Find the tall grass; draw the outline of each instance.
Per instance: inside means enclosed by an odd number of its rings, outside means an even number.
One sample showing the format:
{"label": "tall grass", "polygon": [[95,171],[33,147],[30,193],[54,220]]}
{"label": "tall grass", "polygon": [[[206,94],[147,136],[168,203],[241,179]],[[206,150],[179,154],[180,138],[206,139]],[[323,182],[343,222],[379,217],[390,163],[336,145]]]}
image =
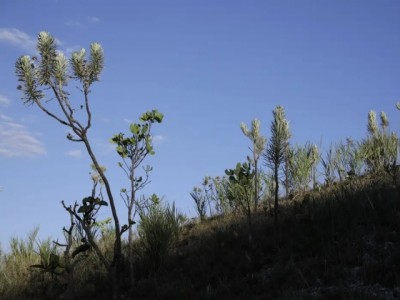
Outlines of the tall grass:
{"label": "tall grass", "polygon": [[31,287],[32,273],[29,267],[34,264],[40,263],[40,255],[37,248],[42,246],[37,242],[37,236],[40,229],[36,226],[28,235],[25,239],[13,237],[10,241],[10,248],[9,253],[1,256],[0,273],[0,299],[18,299],[28,295],[21,294],[21,291],[30,291]]}
{"label": "tall grass", "polygon": [[141,212],[140,215],[140,222],[138,228],[139,241],[137,250],[140,257],[150,269],[153,272],[159,269],[163,264],[174,242],[181,230],[184,217],[176,209],[175,204],[169,205],[170,204],[165,205],[158,203]]}

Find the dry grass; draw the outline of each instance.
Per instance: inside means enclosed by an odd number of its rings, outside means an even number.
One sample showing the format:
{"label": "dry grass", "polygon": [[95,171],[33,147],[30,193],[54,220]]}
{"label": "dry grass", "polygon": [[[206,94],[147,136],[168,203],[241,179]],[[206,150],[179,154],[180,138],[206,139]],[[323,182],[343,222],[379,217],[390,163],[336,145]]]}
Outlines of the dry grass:
{"label": "dry grass", "polygon": [[214,218],[186,229],[182,236],[168,265],[155,276],[141,279],[135,294],[142,299],[172,299],[176,298],[197,299],[393,299],[400,290],[395,288],[400,286],[400,243],[398,237],[400,233],[400,203],[398,193],[389,180],[373,177],[367,177],[336,185],[320,192],[311,191],[294,201],[282,202],[279,225],[275,228],[271,217],[261,212],[253,218],[252,233],[253,240],[249,241],[247,221],[245,217],[233,216]]}
{"label": "dry grass", "polygon": [[[251,236],[249,240],[249,227],[246,216],[234,215],[218,216],[185,226],[162,265],[157,272],[150,272],[141,256],[130,256],[135,265],[136,282],[134,286],[127,284],[125,288],[126,299],[145,299],[395,299],[400,296],[400,204],[398,191],[390,179],[382,176],[367,176],[326,188],[320,191],[310,191],[295,200],[282,200],[278,226],[274,226],[272,217],[261,209],[252,219]],[[45,281],[40,281],[39,275],[31,272],[28,267],[38,257],[27,257],[19,263],[10,263],[13,256],[7,253],[0,264],[0,299],[28,299],[52,299],[46,289],[38,289],[43,282],[53,289],[53,295],[61,295],[66,286],[55,284],[48,276]],[[77,268],[76,298],[92,298],[107,299],[109,286],[105,273],[99,269],[99,264],[94,256],[89,256],[85,262]],[[14,274],[12,283],[6,286],[5,274]],[[106,236],[103,245],[111,247]],[[12,273],[13,267],[19,270]]]}

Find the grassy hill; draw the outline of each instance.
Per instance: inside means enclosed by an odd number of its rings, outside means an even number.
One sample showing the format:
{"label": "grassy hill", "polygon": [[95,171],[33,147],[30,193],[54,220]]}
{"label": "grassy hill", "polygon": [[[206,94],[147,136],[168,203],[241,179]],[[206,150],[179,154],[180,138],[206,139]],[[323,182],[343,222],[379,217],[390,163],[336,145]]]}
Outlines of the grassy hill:
{"label": "grassy hill", "polygon": [[245,218],[227,217],[208,219],[204,223],[186,226],[173,252],[161,270],[156,274],[150,275],[145,270],[145,266],[138,265],[141,279],[132,295],[140,299],[396,299],[400,298],[400,201],[399,192],[389,179],[383,174],[372,177],[355,178],[322,190],[308,192],[296,200],[281,200],[282,205],[277,228],[273,225],[273,219],[268,212],[261,211],[255,216],[252,226],[252,238],[249,242],[249,228]]}
{"label": "grassy hill", "polygon": [[[398,299],[400,295],[400,199],[399,190],[390,178],[384,174],[355,178],[315,191],[309,191],[294,199],[280,201],[279,221],[276,227],[270,210],[261,208],[254,216],[250,227],[245,216],[236,215],[220,216],[207,219],[200,223],[193,222],[184,226],[168,255],[155,268],[152,259],[137,252],[133,257],[136,283],[125,282],[123,294],[125,299]],[[75,299],[111,299],[109,283],[95,256],[89,252],[77,266],[75,280],[71,282],[73,293],[67,294],[65,282],[56,275],[33,270],[29,266],[38,262],[38,255],[29,250],[29,241],[14,245],[20,255],[3,255],[0,277],[0,299],[70,299],[72,294]],[[111,247],[108,239],[102,243],[102,247]]]}

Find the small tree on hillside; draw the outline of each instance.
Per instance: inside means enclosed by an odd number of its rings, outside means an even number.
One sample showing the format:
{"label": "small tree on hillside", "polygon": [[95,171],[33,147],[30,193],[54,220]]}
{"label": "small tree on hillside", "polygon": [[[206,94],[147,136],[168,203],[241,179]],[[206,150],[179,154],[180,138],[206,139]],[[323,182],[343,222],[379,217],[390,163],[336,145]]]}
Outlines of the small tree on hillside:
{"label": "small tree on hillside", "polygon": [[214,214],[219,212],[218,209],[218,197],[215,184],[215,179],[209,176],[205,176],[202,182],[201,187],[194,187],[192,192],[189,193],[195,202],[197,212],[200,218],[200,221],[204,221],[207,215],[207,210],[208,208],[210,218]]}
{"label": "small tree on hillside", "polygon": [[[123,133],[116,134],[111,140],[111,142],[117,145],[116,150],[122,159],[122,161],[117,164],[122,168],[130,182],[130,187],[127,191],[124,187],[121,191],[121,195],[127,208],[128,223],[124,229],[128,228],[128,242],[129,254],[131,255],[133,251],[133,226],[135,217],[137,210],[135,206],[137,202],[137,192],[145,187],[149,182],[149,174],[152,169],[149,165],[143,168],[144,172],[144,178],[136,174],[138,168],[148,154],[153,155],[155,154],[153,147],[151,131],[153,123],[161,123],[163,119],[163,115],[156,110],[145,112],[140,118],[140,123],[131,123],[130,128],[131,136],[125,137]],[[133,262],[132,260],[130,263],[130,271],[131,281],[134,281]]]}
{"label": "small tree on hillside", "polygon": [[227,197],[234,212],[239,210],[239,212],[245,213],[247,218],[249,230],[249,243],[252,243],[252,217],[251,212],[253,193],[253,188],[254,176],[255,174],[250,165],[251,161],[249,157],[247,157],[248,162],[244,163],[238,163],[234,169],[229,169],[225,170],[225,174],[228,176]]}
{"label": "small tree on hillside", "polygon": [[256,212],[258,206],[259,194],[259,178],[258,161],[265,147],[266,142],[266,138],[261,135],[260,130],[260,122],[257,118],[252,121],[252,127],[250,131],[246,125],[243,121],[240,126],[243,133],[250,139],[252,143],[252,148],[249,148],[253,154],[254,178],[254,211]]}
{"label": "small tree on hillside", "polygon": [[353,178],[355,176],[359,176],[363,173],[364,165],[364,159],[365,159],[358,143],[349,138],[347,138],[345,143],[341,142],[337,145],[337,161],[336,159],[337,166],[337,170],[340,180]]}
{"label": "small tree on hillside", "polygon": [[207,213],[207,206],[206,208],[207,203],[207,199],[203,189],[202,189],[198,187],[194,187],[192,192],[190,192],[190,194],[194,201],[196,206],[196,210],[199,216],[201,222],[202,222],[206,219]]}
{"label": "small tree on hillside", "polygon": [[293,193],[301,191],[305,192],[308,187],[313,179],[313,167],[315,166],[316,158],[314,147],[308,142],[303,146],[296,145],[289,153],[289,170],[291,186]]}
{"label": "small tree on hillside", "polygon": [[365,159],[365,161],[369,171],[374,172],[381,170],[385,170],[391,174],[395,169],[399,148],[399,139],[395,132],[390,132],[388,119],[385,113],[381,112],[380,116],[381,122],[379,129],[376,118],[376,114],[374,111],[370,111],[368,115],[368,137],[361,142],[361,150]]}
{"label": "small tree on hillside", "polygon": [[321,157],[322,172],[324,177],[325,177],[325,185],[327,186],[331,186],[334,182],[336,177],[335,176],[335,149],[333,145],[334,144],[331,144],[325,155],[325,157]]}
{"label": "small tree on hillside", "polygon": [[129,226],[128,237],[129,245],[131,245],[133,241],[133,233],[132,226],[134,223],[134,218],[136,213],[135,206],[138,191],[144,188],[149,182],[149,174],[152,170],[151,166],[146,166],[143,168],[145,178],[136,174],[138,168],[148,154],[153,155],[155,154],[153,147],[151,131],[153,123],[161,123],[163,119],[163,115],[156,110],[155,110],[144,113],[140,118],[141,123],[131,123],[130,128],[131,136],[125,137],[123,133],[116,134],[110,141],[118,146],[115,147],[117,152],[124,161],[117,164],[122,168],[130,182],[130,187],[128,191],[126,188],[121,189],[121,195],[128,210],[128,220]]}
{"label": "small tree on hillside", "polygon": [[273,112],[273,120],[271,124],[271,138],[266,150],[263,155],[265,160],[266,165],[270,167],[273,171],[275,183],[275,201],[274,211],[275,213],[274,218],[275,226],[277,223],[278,206],[279,188],[279,173],[280,167],[282,163],[285,159],[285,155],[288,143],[289,137],[290,139],[289,124],[285,117],[285,111],[283,107],[277,106]]}

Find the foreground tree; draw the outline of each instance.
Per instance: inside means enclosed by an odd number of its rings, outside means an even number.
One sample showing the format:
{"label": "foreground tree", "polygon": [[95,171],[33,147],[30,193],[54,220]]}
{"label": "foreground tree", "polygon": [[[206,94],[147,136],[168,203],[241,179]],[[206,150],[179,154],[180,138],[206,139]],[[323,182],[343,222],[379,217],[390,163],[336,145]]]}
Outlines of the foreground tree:
{"label": "foreground tree", "polygon": [[277,223],[278,206],[279,188],[279,173],[280,167],[282,163],[285,159],[285,154],[287,153],[288,141],[290,137],[289,125],[288,120],[285,119],[285,111],[283,107],[277,106],[273,112],[273,120],[271,124],[271,138],[266,150],[263,155],[265,160],[266,165],[270,167],[273,171],[274,178],[275,182],[275,193],[274,218],[275,226]]}
{"label": "foreground tree", "polygon": [[[85,49],[74,52],[69,61],[64,54],[56,49],[56,39],[45,31],[38,34],[37,48],[39,56],[32,57],[25,55],[20,57],[15,63],[16,74],[20,83],[18,89],[22,91],[24,103],[28,105],[34,105],[57,122],[69,128],[70,132],[67,137],[70,141],[83,143],[96,171],[105,187],[108,202],[110,206],[114,223],[115,237],[113,258],[111,262],[107,261],[102,254],[93,239],[89,239],[89,244],[96,252],[110,275],[112,281],[114,298],[119,298],[120,278],[121,274],[120,270],[122,265],[121,236],[127,227],[120,224],[110,184],[92,149],[88,136],[88,132],[92,124],[92,115],[89,102],[90,89],[93,83],[98,82],[104,66],[104,55],[102,47],[97,43],[90,44],[90,53],[87,58]],[[65,209],[90,230],[90,224],[86,224],[90,219],[91,213],[107,203],[97,198],[88,197],[83,200],[82,206],[67,206],[63,203]],[[82,94],[82,100],[71,99],[70,94],[67,90],[68,85],[71,80],[79,83]],[[56,102],[56,109],[48,102]],[[79,217],[82,212],[87,218]]]}

